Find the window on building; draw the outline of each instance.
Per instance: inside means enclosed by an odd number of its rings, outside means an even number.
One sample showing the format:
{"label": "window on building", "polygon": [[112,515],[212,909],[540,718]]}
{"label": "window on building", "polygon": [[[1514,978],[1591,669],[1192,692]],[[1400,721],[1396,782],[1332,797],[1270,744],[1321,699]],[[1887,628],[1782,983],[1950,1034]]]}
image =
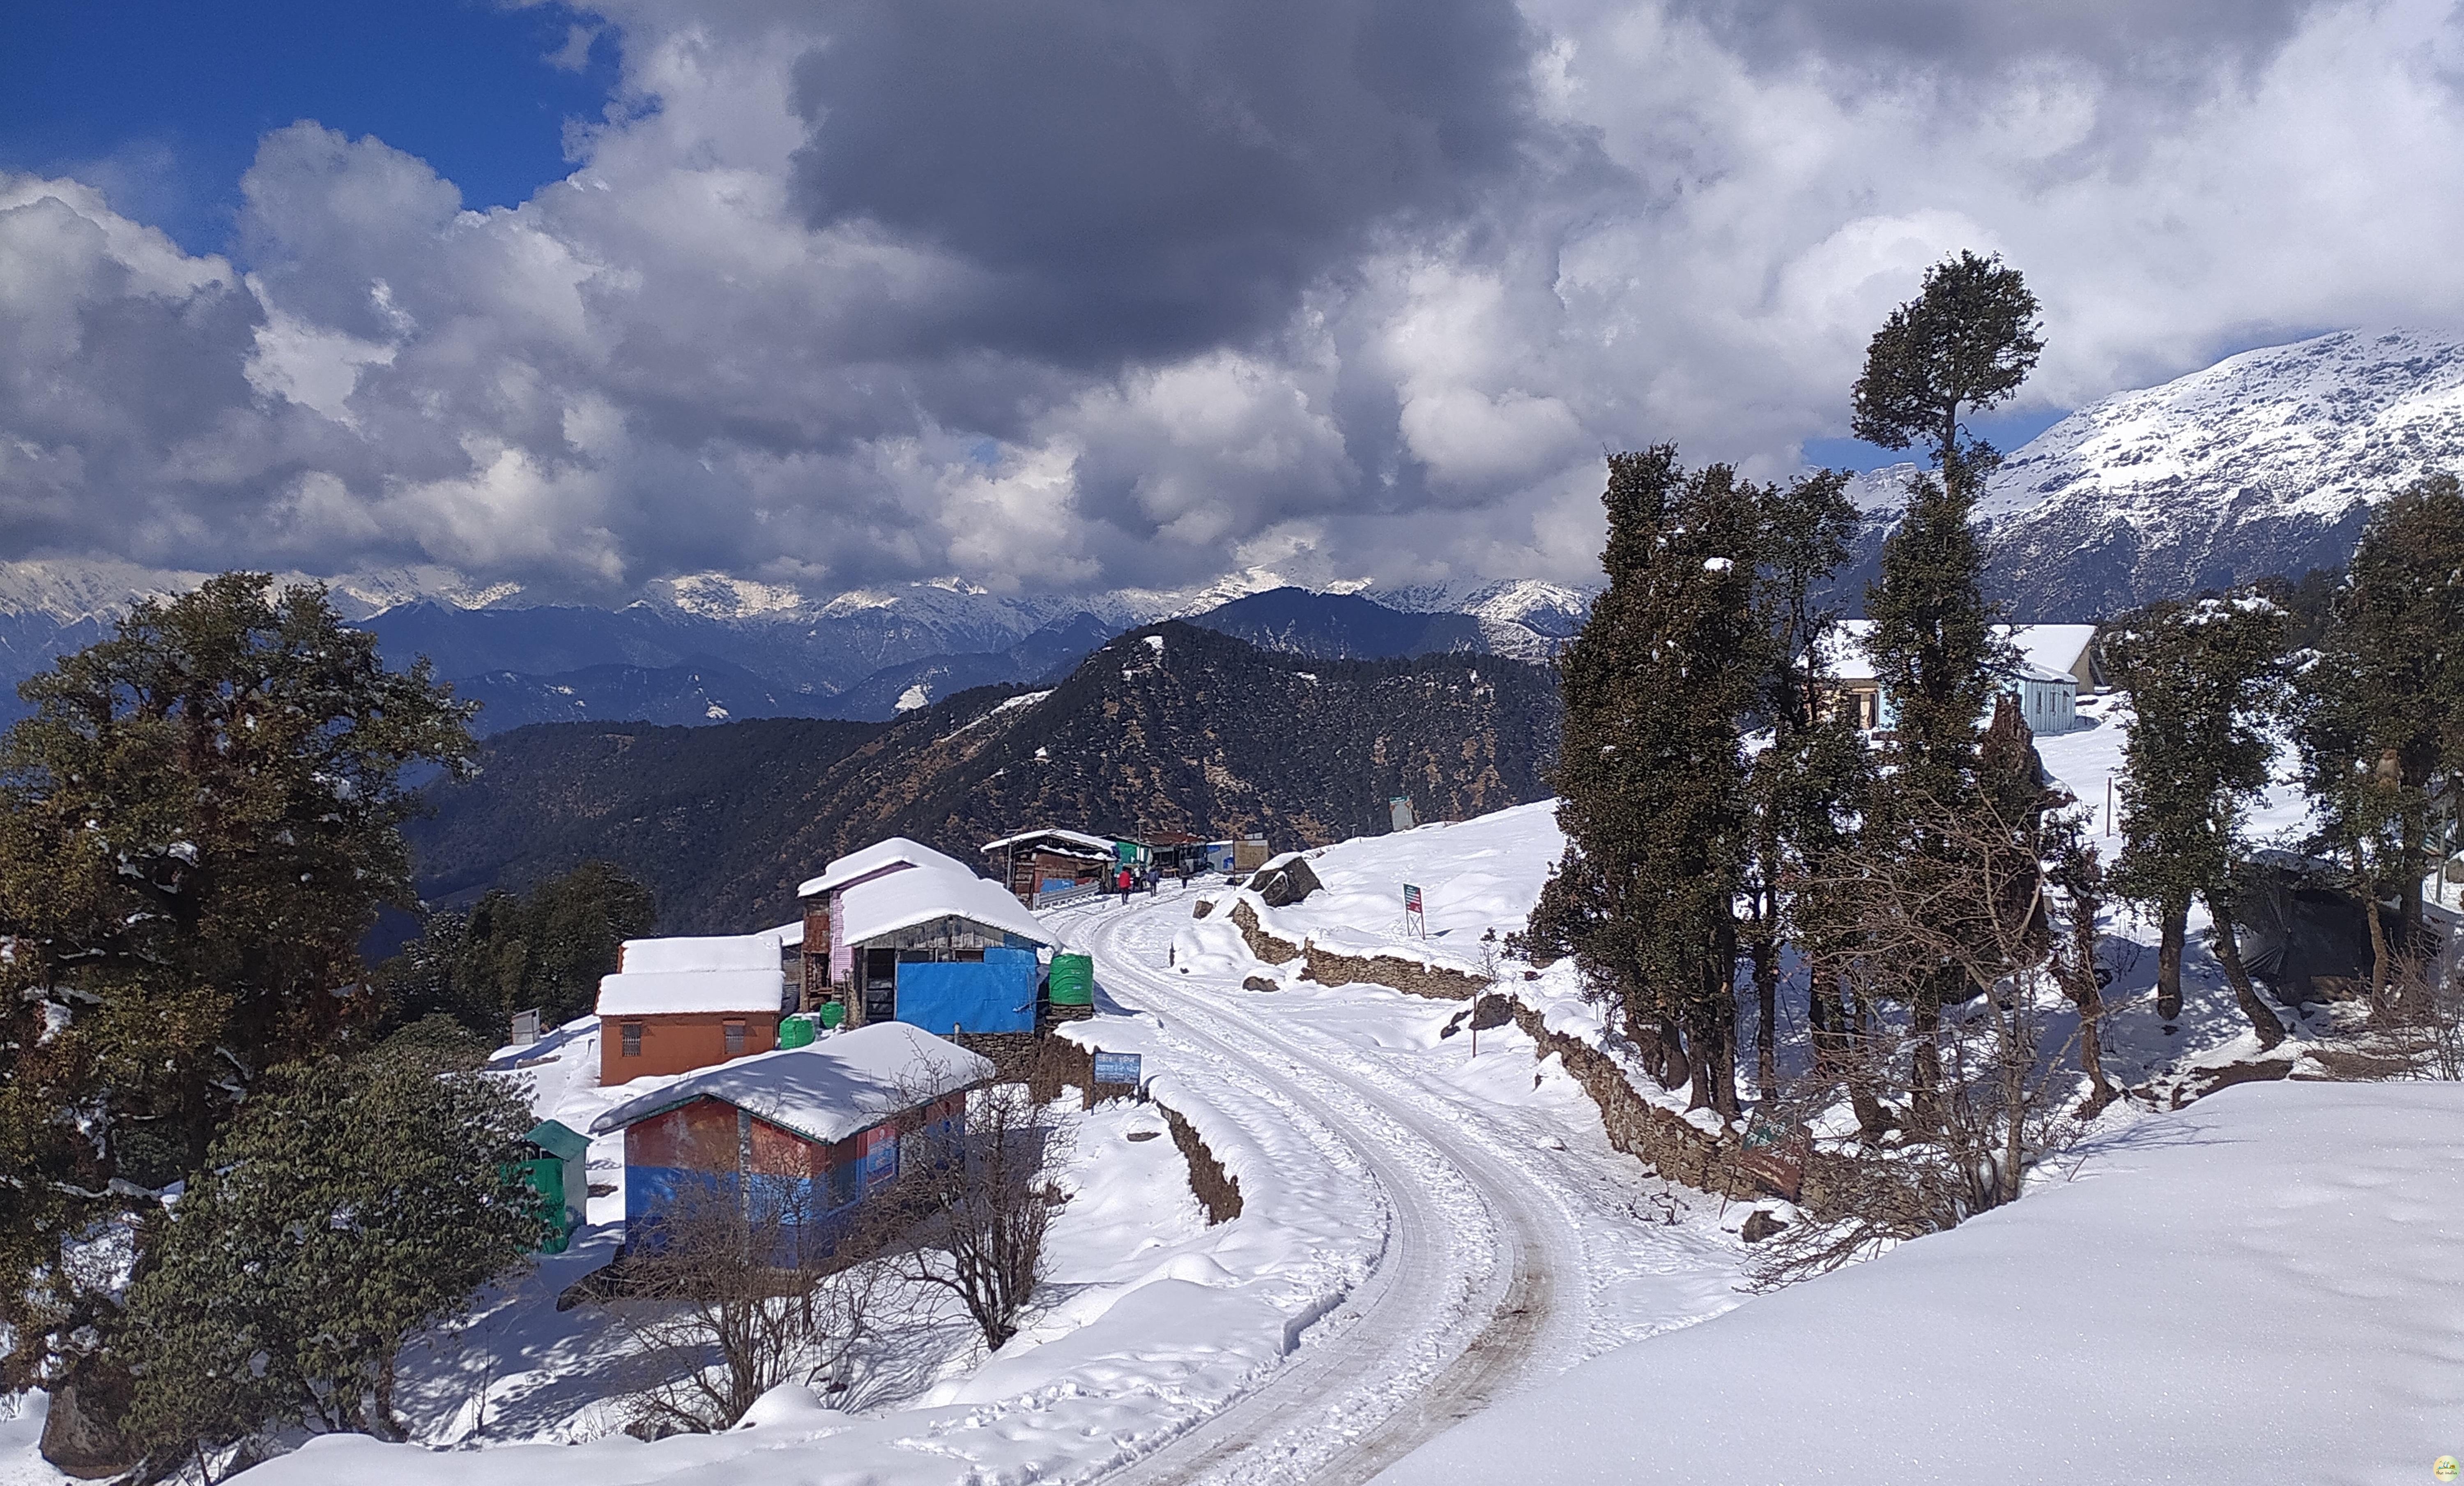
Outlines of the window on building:
{"label": "window on building", "polygon": [[729,1021],[723,1024],[725,1054],[731,1058],[743,1055],[746,1050],[746,1023],[742,1021]]}
{"label": "window on building", "polygon": [[638,1057],[642,1055],[643,1024],[628,1022],[621,1025],[621,1055],[627,1057]]}

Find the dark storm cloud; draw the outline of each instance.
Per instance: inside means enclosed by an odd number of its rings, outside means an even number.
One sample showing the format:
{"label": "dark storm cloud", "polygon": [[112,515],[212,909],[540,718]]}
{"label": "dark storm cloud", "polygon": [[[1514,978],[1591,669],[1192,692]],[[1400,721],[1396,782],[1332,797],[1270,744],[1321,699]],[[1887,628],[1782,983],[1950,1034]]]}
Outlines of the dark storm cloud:
{"label": "dark storm cloud", "polygon": [[943,333],[1080,366],[1177,354],[1244,337],[1286,319],[1300,289],[1343,266],[1380,226],[1440,226],[1470,212],[1496,183],[1545,152],[1527,82],[1530,33],[1509,0],[1219,0],[1132,8],[1086,0],[871,0],[838,11],[827,40],[798,66],[798,105],[813,128],[795,164],[798,196],[815,226],[865,221],[934,245],[984,271],[979,293],[954,312]]}
{"label": "dark storm cloud", "polygon": [[1933,64],[1961,74],[1991,74],[2019,62],[2054,57],[2075,59],[2114,74],[2176,73],[2187,59],[2204,67],[2227,58],[2248,65],[2263,60],[2282,45],[2321,0],[2003,0],[1980,5],[1969,0],[1679,0],[1677,11],[1691,15],[1746,55],[1765,60],[1792,61],[1814,55],[1843,62]]}

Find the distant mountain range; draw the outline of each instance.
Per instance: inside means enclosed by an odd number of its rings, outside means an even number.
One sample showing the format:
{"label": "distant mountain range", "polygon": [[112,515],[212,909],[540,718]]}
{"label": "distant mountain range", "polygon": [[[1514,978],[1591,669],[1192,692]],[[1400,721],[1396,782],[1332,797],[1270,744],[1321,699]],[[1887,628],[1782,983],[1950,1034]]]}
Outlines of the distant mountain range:
{"label": "distant mountain range", "polygon": [[793,885],[835,854],[889,834],[908,834],[972,862],[980,843],[1035,824],[1137,832],[1177,831],[1207,837],[1262,832],[1279,849],[1310,846],[1386,829],[1390,797],[1410,794],[1422,819],[1457,819],[1544,797],[1559,733],[1554,679],[1541,666],[1482,654],[1431,654],[1400,659],[1322,659],[1275,653],[1185,622],[1165,622],[1114,637],[1050,688],[978,687],[881,722],[777,719],[701,727],[594,722],[522,727],[486,740],[475,779],[431,789],[436,814],[409,828],[422,894],[432,903],[465,902],[492,885],[525,885],[595,856],[621,864],[653,886],[664,932],[735,932],[793,917]]}
{"label": "distant mountain range", "polygon": [[[882,721],[980,685],[1047,683],[1116,633],[1177,617],[1287,653],[1337,659],[1464,652],[1546,660],[1582,624],[1591,589],[1533,580],[1312,590],[1254,568],[1194,588],[1076,595],[1001,595],[950,580],[823,596],[716,572],[656,580],[620,608],[554,603],[511,585],[481,586],[442,567],[410,567],[328,578],[344,612],[378,634],[390,657],[426,654],[463,695],[483,700],[482,732],[550,721],[637,721],[692,725],[766,716]],[[2430,470],[2464,470],[2464,339],[2425,333],[2344,331],[2239,355],[2155,388],[2113,395],[2073,414],[2010,455],[1979,506],[1995,597],[2019,620],[2089,620],[2146,600],[2343,563],[2369,507]],[[14,682],[102,635],[137,598],[184,591],[206,576],[101,562],[33,560],[0,563],[0,721],[15,715]],[[1911,464],[1859,476],[1852,491],[1865,516],[1854,558],[1832,587],[1843,609],[1858,613],[1879,547],[1903,507]]]}
{"label": "distant mountain range", "polygon": [[[1257,568],[1199,588],[1080,596],[1005,596],[946,582],[810,599],[791,589],[716,575],[660,581],[621,609],[530,603],[517,589],[478,589],[439,569],[413,569],[328,579],[341,610],[372,632],[397,663],[424,654],[462,696],[482,701],[482,734],[548,721],[635,721],[686,725],[771,717],[883,721],[975,686],[1051,681],[1118,632],[1164,618],[1184,617],[1283,650],[1332,658],[1390,657],[1442,651],[1479,651],[1529,659],[1547,658],[1579,625],[1589,604],[1584,590],[1532,581],[1419,587],[1373,598],[1355,586],[1326,593],[1293,587]],[[0,562],[0,722],[17,715],[14,683],[107,633],[112,620],[141,599],[185,592],[207,575],[102,564]]]}

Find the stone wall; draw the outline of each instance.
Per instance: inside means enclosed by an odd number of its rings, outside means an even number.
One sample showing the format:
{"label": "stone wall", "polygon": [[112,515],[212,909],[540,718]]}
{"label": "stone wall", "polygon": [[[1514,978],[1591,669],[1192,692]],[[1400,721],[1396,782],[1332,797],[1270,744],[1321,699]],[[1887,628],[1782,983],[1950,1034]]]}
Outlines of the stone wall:
{"label": "stone wall", "polygon": [[1312,943],[1305,945],[1309,978],[1330,987],[1362,982],[1383,986],[1407,993],[1436,999],[1469,1000],[1487,984],[1482,977],[1452,968],[1425,965],[1414,961],[1384,955],[1352,956],[1333,953]]}
{"label": "stone wall", "polygon": [[1184,1157],[1191,1189],[1207,1212],[1210,1225],[1221,1223],[1241,1215],[1243,1204],[1237,1177],[1228,1174],[1196,1129],[1180,1113],[1158,1100],[1156,1106],[1163,1114],[1176,1143]]}
{"label": "stone wall", "polygon": [[1410,994],[1438,999],[1469,1000],[1487,984],[1481,976],[1450,968],[1424,965],[1415,961],[1387,955],[1344,955],[1309,942],[1294,943],[1265,930],[1254,908],[1245,900],[1236,901],[1228,914],[1255,959],[1279,965],[1299,957],[1306,960],[1306,978],[1330,987],[1358,983],[1376,984]]}
{"label": "stone wall", "polygon": [[1252,955],[1263,962],[1279,965],[1302,955],[1302,946],[1284,940],[1265,931],[1254,909],[1246,900],[1237,900],[1227,916],[1240,931]]}
{"label": "stone wall", "polygon": [[[1730,1130],[1716,1134],[1702,1129],[1676,1113],[1645,1100],[1627,1079],[1621,1067],[1603,1051],[1564,1033],[1548,1030],[1539,1012],[1518,1001],[1513,1009],[1515,1024],[1533,1038],[1538,1058],[1554,1054],[1599,1108],[1611,1146],[1647,1163],[1668,1181],[1749,1202],[1773,1194],[1740,1163],[1745,1154],[1743,1139]],[[1834,1173],[1843,1163],[1818,1150],[1807,1153],[1795,1205],[1819,1219],[1830,1212]]]}

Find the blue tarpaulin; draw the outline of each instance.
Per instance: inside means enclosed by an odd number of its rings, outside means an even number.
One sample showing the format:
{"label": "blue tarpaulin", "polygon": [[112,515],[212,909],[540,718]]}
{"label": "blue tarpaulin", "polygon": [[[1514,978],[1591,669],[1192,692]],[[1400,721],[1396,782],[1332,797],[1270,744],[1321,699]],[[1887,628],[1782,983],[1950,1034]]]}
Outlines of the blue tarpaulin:
{"label": "blue tarpaulin", "polygon": [[1028,1032],[1034,1031],[1039,965],[1033,950],[987,948],[983,962],[899,963],[896,971],[896,1019],[942,1036],[954,1032]]}

